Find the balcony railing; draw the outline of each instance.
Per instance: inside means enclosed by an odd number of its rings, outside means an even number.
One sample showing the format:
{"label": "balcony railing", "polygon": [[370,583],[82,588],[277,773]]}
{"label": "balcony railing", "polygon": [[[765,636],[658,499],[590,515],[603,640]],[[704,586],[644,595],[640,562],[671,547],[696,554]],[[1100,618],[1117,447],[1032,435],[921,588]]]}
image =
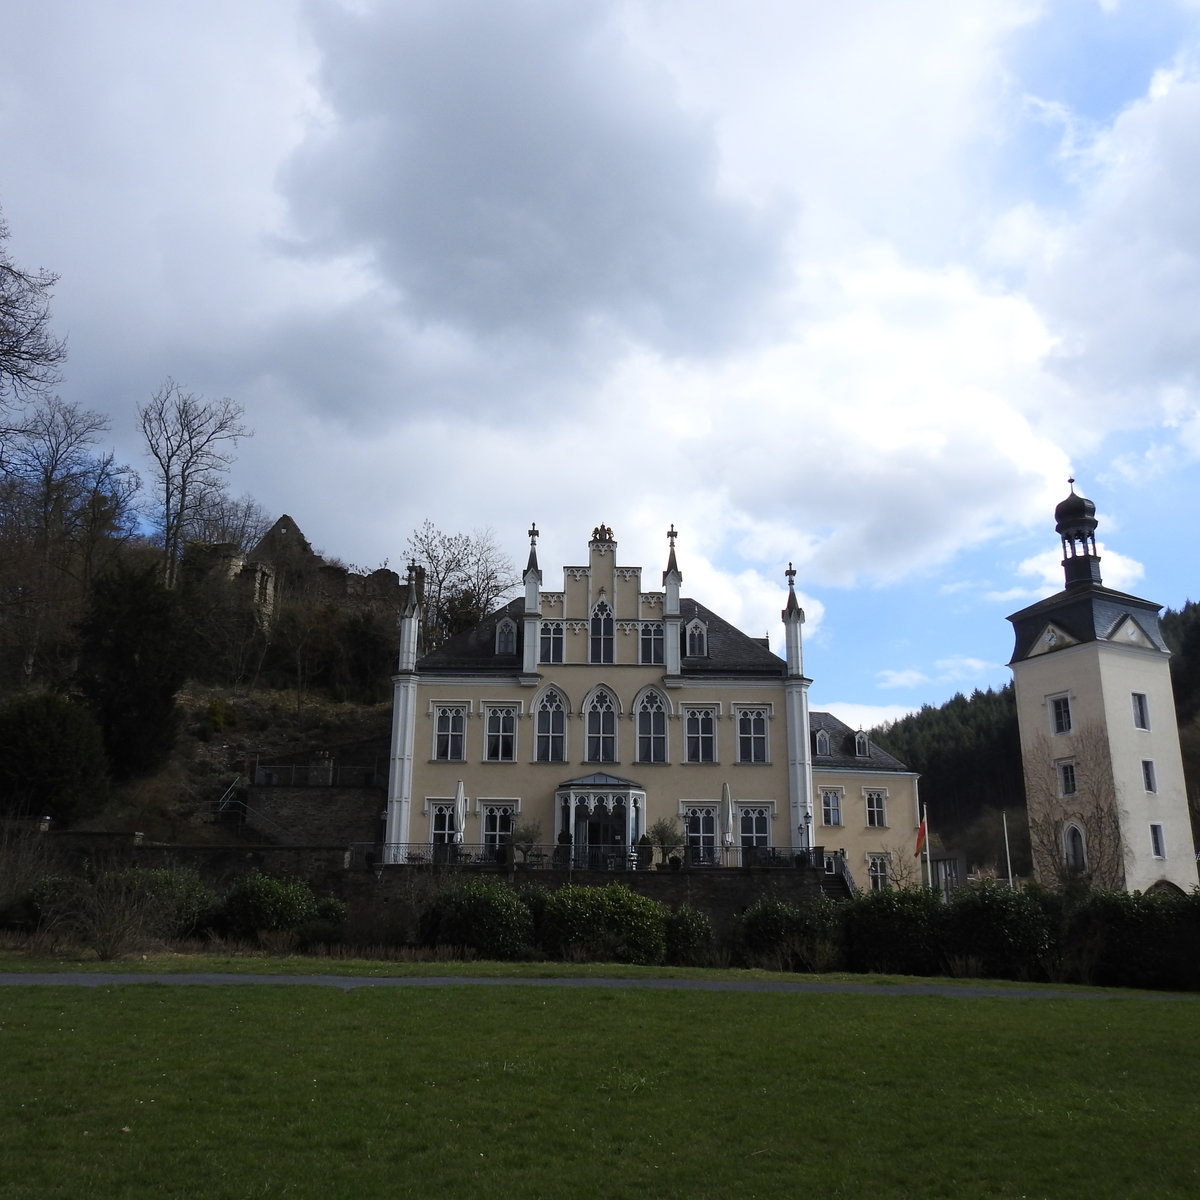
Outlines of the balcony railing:
{"label": "balcony railing", "polygon": [[[714,846],[687,847],[675,850],[664,864],[659,848],[650,854],[625,844],[576,846],[568,844],[518,844],[431,842],[401,843],[354,843],[350,849],[350,865],[359,868],[393,865],[455,867],[464,869],[521,870],[583,870],[592,871],[677,870],[728,868],[813,868],[825,870],[829,855],[820,848]],[[844,863],[844,857],[836,853],[831,857]]]}

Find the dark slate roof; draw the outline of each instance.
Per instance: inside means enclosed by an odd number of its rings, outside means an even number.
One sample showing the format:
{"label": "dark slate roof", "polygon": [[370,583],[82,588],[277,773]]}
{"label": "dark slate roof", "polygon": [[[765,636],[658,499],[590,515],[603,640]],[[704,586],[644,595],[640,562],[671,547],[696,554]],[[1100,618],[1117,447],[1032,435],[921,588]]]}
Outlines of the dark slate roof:
{"label": "dark slate roof", "polygon": [[[518,597],[491,614],[472,628],[452,637],[436,650],[422,657],[417,664],[418,671],[464,670],[474,673],[493,671],[497,673],[510,674],[521,669],[522,661],[524,597]],[[516,623],[515,654],[499,655],[495,652],[497,625],[506,615]]]}
{"label": "dark slate roof", "polygon": [[707,626],[707,657],[682,657],[682,672],[684,676],[721,674],[781,676],[787,671],[785,661],[769,650],[762,638],[750,637],[692,598],[680,598],[681,625],[684,630],[691,621],[698,618]]}
{"label": "dark slate roof", "polygon": [[601,772],[597,772],[587,776],[569,780],[559,784],[559,788],[581,789],[579,788],[618,790],[630,789],[639,790],[644,790],[641,784]]}
{"label": "dark slate roof", "polygon": [[1163,653],[1169,653],[1159,628],[1158,617],[1161,605],[1095,584],[1089,584],[1062,591],[1008,617],[1014,626],[1015,642],[1012,663],[1027,658],[1047,624],[1052,623],[1078,642],[1106,640],[1123,617],[1132,617],[1147,636]]}
{"label": "dark slate roof", "polygon": [[[855,731],[830,713],[810,711],[809,717],[810,735],[810,746],[814,771],[823,768],[841,768],[900,771],[909,771],[907,765],[868,739],[869,753],[866,757],[858,756],[855,751]],[[829,733],[831,752],[827,755],[816,755],[816,733],[822,729]]]}
{"label": "dark slate roof", "polygon": [[[418,661],[417,670],[421,672],[439,671],[510,674],[522,666],[524,598],[518,597],[487,617],[473,628],[455,636]],[[787,671],[785,662],[767,648],[764,639],[750,637],[695,600],[683,597],[680,602],[681,630],[698,617],[707,627],[707,656],[682,658],[683,676],[755,675],[780,678]],[[495,651],[497,623],[506,616],[513,618],[517,628],[516,652],[509,655],[497,655]]]}

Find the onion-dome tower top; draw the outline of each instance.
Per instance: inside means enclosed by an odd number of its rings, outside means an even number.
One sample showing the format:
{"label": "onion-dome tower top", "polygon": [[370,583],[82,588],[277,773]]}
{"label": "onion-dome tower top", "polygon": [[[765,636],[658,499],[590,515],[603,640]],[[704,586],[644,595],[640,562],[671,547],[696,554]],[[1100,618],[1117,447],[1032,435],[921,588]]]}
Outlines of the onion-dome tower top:
{"label": "onion-dome tower top", "polygon": [[1074,489],[1074,478],[1070,478],[1071,494],[1055,507],[1056,531],[1060,534],[1064,556],[1063,563],[1067,588],[1090,584],[1102,584],[1094,533],[1099,523],[1095,516],[1096,507],[1093,501],[1077,494]]}

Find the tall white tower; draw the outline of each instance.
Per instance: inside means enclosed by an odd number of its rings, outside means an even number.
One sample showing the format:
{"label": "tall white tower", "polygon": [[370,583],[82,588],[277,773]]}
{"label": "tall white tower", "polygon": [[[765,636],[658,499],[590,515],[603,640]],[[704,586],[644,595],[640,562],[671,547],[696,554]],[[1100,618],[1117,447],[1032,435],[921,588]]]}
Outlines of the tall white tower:
{"label": "tall white tower", "polygon": [[1095,504],[1075,493],[1071,479],[1071,494],[1055,508],[1056,526],[1063,547],[1064,590],[1010,616],[1016,638],[1012,661],[1035,873],[1042,882],[1058,885],[1074,876],[1085,876],[1096,886],[1140,891],[1172,886],[1189,891],[1198,881],[1166,647],[1159,626],[1160,605],[1103,586],[1095,540]]}

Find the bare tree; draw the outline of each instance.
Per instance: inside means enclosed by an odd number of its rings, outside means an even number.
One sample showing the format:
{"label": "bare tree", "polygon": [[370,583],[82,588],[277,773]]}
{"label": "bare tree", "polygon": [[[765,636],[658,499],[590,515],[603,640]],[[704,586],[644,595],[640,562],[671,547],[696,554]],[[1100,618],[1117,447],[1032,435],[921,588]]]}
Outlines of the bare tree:
{"label": "bare tree", "polygon": [[248,552],[258,544],[271,526],[273,520],[263,507],[249,495],[233,498],[223,491],[209,493],[204,503],[200,505],[188,530],[189,540],[211,543],[222,543],[234,545],[243,552]]}
{"label": "bare tree", "polygon": [[514,590],[519,580],[512,561],[500,550],[492,528],[478,529],[470,533],[445,534],[428,519],[408,539],[406,554],[424,570],[424,650],[433,650],[448,638],[480,621]]}
{"label": "bare tree", "polygon": [[1102,889],[1121,889],[1126,885],[1121,813],[1113,773],[1109,743],[1102,728],[1085,724],[1072,732],[1069,744],[1051,746],[1049,736],[1041,735],[1027,748],[1024,758],[1029,834],[1035,875],[1040,882],[1059,887],[1085,882]]}
{"label": "bare tree", "polygon": [[59,367],[66,357],[65,342],[54,337],[50,330],[50,297],[59,276],[46,270],[26,271],[10,261],[4,246],[9,237],[8,226],[0,213],[0,403],[45,392],[59,380]]}
{"label": "bare tree", "polygon": [[232,449],[241,438],[253,435],[242,423],[245,409],[228,398],[212,402],[183,389],[169,377],[147,405],[137,408],[147,453],[155,467],[156,507],[153,514],[162,542],[164,581],[174,587],[179,559],[193,522],[213,503],[214,495],[221,491],[221,479],[228,471],[234,459]]}
{"label": "bare tree", "polygon": [[140,482],[135,473],[93,447],[108,425],[106,417],[49,395],[30,407],[12,435],[0,480],[0,608],[5,624],[0,640],[7,655],[19,650],[24,676],[42,675],[53,654],[68,654],[73,626],[80,616],[84,595],[96,570],[131,531],[132,501]]}

